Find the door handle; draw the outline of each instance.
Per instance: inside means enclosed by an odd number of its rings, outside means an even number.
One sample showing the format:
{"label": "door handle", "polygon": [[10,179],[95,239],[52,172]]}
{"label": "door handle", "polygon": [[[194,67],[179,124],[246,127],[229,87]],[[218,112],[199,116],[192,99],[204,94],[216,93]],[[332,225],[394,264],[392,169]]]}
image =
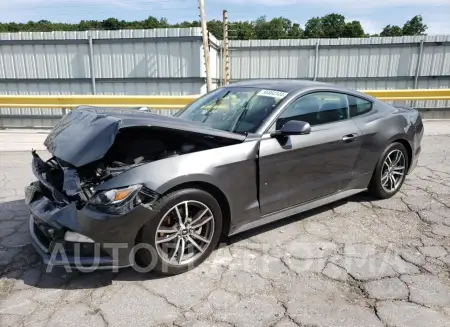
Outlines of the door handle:
{"label": "door handle", "polygon": [[353,134],[349,134],[342,137],[342,140],[345,142],[351,142],[355,140],[358,136],[358,134],[354,133]]}

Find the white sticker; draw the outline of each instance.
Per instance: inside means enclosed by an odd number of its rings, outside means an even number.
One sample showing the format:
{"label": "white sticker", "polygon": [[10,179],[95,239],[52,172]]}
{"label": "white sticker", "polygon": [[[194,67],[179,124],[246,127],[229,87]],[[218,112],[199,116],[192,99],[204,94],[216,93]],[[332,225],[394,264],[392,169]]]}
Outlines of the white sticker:
{"label": "white sticker", "polygon": [[289,93],[273,90],[262,90],[258,92],[257,95],[272,97],[276,97],[283,98]]}

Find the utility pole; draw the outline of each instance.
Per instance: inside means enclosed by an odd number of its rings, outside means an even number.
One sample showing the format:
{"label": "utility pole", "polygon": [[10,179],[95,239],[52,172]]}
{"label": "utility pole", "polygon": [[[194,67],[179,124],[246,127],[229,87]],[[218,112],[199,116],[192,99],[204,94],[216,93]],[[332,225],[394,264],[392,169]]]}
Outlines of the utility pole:
{"label": "utility pole", "polygon": [[210,92],[212,89],[212,84],[210,68],[209,44],[209,35],[207,29],[206,18],[205,11],[204,0],[199,0],[200,17],[201,21],[202,32],[203,42],[204,53],[205,67],[206,76],[207,84],[207,92]]}
{"label": "utility pole", "polygon": [[227,10],[223,10],[223,53],[224,71],[225,69],[224,78],[224,85],[230,84],[229,83],[230,76],[229,73],[229,48],[228,27],[228,15]]}

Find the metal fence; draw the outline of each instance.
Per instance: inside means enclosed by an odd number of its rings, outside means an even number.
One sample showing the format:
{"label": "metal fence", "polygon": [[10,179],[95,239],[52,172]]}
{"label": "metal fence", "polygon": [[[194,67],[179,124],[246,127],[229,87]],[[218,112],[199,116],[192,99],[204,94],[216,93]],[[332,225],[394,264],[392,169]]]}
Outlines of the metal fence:
{"label": "metal fence", "polygon": [[[450,36],[418,36],[324,39],[230,41],[230,74],[232,82],[252,78],[282,78],[307,79],[340,84],[349,87],[357,89],[427,89],[450,88]],[[420,101],[414,104],[419,107],[438,108],[450,108],[450,101]]]}
{"label": "metal fence", "polygon": [[[204,64],[200,27],[179,29],[129,30],[113,31],[0,33],[0,95],[161,95],[166,96],[202,94],[206,91]],[[450,88],[450,36],[418,36],[411,37],[348,39],[271,40],[230,41],[231,54],[230,63],[232,81],[260,78],[300,78],[331,82],[362,89]],[[0,126],[10,125],[14,121],[21,125],[21,119],[33,119],[35,125],[48,126],[64,112],[60,109],[43,109],[35,108],[17,109],[1,108],[0,113]],[[210,36],[211,65],[213,85],[218,86],[223,77],[223,61],[220,41]],[[449,101],[440,101],[415,102],[418,107],[437,108],[450,108]]]}
{"label": "metal fence", "polygon": [[[84,95],[88,94],[105,95],[163,95],[167,96],[199,94],[205,92],[205,73],[202,64],[202,47],[201,30],[197,28],[179,29],[130,30],[114,31],[59,32],[43,33],[32,32],[12,33],[0,33],[0,94],[11,95]],[[16,109],[2,108],[0,112],[3,126],[12,124],[22,118],[40,118],[34,123],[40,127],[50,124],[64,113],[61,109],[46,110],[37,108]]]}

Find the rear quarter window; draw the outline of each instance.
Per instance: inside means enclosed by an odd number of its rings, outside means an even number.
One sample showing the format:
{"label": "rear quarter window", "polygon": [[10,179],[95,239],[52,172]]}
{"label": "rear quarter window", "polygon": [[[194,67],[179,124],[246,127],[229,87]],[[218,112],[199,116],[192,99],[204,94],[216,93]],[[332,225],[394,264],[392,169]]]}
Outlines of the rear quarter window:
{"label": "rear quarter window", "polygon": [[370,101],[357,97],[349,95],[348,96],[348,100],[350,112],[350,117],[355,117],[361,115],[362,115],[371,111],[373,107],[373,103]]}

